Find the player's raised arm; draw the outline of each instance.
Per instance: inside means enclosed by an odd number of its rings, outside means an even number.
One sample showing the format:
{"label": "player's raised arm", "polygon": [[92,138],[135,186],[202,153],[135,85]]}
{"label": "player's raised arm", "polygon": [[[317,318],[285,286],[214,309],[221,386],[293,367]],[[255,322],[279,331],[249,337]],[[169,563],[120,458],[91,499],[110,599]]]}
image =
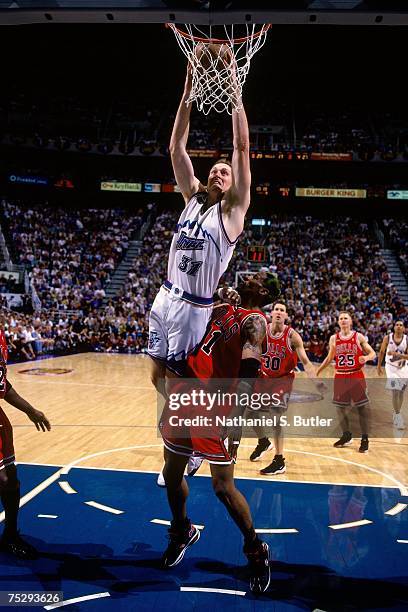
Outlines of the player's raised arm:
{"label": "player's raised arm", "polygon": [[[250,204],[250,189],[251,183],[250,160],[250,143],[249,128],[245,108],[240,100],[241,111],[232,110],[233,143],[232,166],[232,184],[226,196],[226,206],[223,210],[223,217],[227,232],[231,239],[235,240],[243,230],[244,224],[245,216]],[[235,79],[234,73],[231,79]],[[237,92],[237,96],[242,95]]]}
{"label": "player's raised arm", "polygon": [[362,349],[365,354],[364,356],[360,356],[359,358],[359,362],[360,364],[364,364],[375,359],[376,358],[376,354],[374,350],[369,344],[365,338],[361,333],[358,333],[358,340]]}
{"label": "player's raised arm", "polygon": [[382,376],[383,372],[382,363],[387,350],[389,340],[389,336],[387,334],[383,339],[380,349],[378,357],[377,370],[378,376]]}
{"label": "player's raised arm", "polygon": [[335,355],[335,335],[330,336],[329,345],[329,350],[328,354],[317,370],[317,374],[316,372],[317,378],[321,373],[331,362],[334,359]]}
{"label": "player's raised arm", "polygon": [[191,103],[187,104],[191,89],[191,76],[190,67],[188,64],[186,79],[183,93],[176,116],[170,142],[170,152],[175,179],[186,203],[188,202],[192,195],[199,190],[199,180],[195,177],[192,163],[186,149],[189,132],[189,128],[191,109]]}

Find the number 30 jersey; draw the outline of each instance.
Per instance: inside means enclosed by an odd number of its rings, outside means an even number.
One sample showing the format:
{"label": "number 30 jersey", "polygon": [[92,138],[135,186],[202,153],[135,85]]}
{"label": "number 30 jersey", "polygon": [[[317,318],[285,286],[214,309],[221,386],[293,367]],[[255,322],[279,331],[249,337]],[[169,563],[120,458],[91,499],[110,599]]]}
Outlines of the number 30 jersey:
{"label": "number 30 jersey", "polygon": [[242,353],[243,339],[241,335],[242,326],[247,319],[254,315],[261,317],[266,322],[265,316],[258,310],[252,310],[226,304],[222,304],[214,308],[205,336],[195,351],[187,358],[187,376],[192,378],[205,379],[211,378],[226,379],[238,378]]}
{"label": "number 30 jersey", "polygon": [[283,331],[276,334],[272,334],[272,326],[268,323],[266,341],[267,343],[266,350],[263,354],[262,359],[262,376],[271,378],[294,377],[294,371],[297,365],[298,360],[297,353],[291,348],[290,339],[294,329],[285,325]]}
{"label": "number 30 jersey", "polygon": [[193,295],[203,298],[212,298],[217,288],[219,280],[227,268],[232,256],[236,241],[232,242],[225,231],[222,218],[221,203],[217,203],[206,209],[207,193],[197,193],[191,197],[180,217],[172,241],[169,253],[168,266],[168,279],[172,284]]}
{"label": "number 30 jersey", "polygon": [[335,370],[336,374],[351,374],[357,372],[362,369],[363,365],[359,363],[359,357],[365,355],[358,340],[358,332],[355,330],[349,338],[341,338],[339,331],[335,337]]}

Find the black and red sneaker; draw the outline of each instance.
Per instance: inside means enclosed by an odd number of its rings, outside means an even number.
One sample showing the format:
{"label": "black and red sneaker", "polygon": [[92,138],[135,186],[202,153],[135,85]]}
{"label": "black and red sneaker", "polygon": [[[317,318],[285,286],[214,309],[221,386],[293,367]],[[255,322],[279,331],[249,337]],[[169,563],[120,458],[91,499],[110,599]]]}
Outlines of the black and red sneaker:
{"label": "black and red sneaker", "polygon": [[255,594],[259,594],[265,592],[268,588],[270,583],[271,575],[269,552],[269,547],[267,543],[257,539],[254,543],[244,546],[244,553],[248,560],[250,575],[249,583],[251,592]]}
{"label": "black and red sneaker", "polygon": [[173,525],[168,529],[169,544],[162,558],[162,563],[164,568],[174,567],[176,565],[181,562],[187,549],[199,540],[200,536],[199,530],[189,522],[185,529],[176,529]]}
{"label": "black and red sneaker", "polygon": [[3,535],[0,539],[0,552],[10,554],[20,559],[31,560],[36,560],[39,556],[38,551],[30,544],[21,538],[19,532],[14,533],[16,534],[10,535]]}

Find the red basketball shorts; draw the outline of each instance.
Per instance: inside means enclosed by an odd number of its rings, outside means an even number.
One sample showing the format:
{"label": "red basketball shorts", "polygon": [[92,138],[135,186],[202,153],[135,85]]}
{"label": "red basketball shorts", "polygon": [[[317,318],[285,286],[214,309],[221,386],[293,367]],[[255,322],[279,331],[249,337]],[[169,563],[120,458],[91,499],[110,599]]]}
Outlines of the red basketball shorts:
{"label": "red basketball shorts", "polygon": [[361,370],[356,372],[347,374],[336,374],[334,379],[333,398],[333,403],[340,407],[344,407],[352,405],[357,406],[363,406],[369,402],[368,391],[364,374]]}

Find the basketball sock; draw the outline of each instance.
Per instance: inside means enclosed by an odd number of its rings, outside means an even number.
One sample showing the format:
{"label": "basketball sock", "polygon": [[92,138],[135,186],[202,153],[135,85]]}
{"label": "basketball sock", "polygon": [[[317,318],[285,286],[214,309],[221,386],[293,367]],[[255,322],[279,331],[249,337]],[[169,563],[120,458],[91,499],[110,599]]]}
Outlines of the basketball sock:
{"label": "basketball sock", "polygon": [[179,531],[183,531],[189,528],[191,523],[190,519],[187,517],[184,519],[178,520],[174,520],[171,522],[171,526],[174,530]]}
{"label": "basketball sock", "polygon": [[20,486],[14,489],[8,489],[1,491],[0,496],[4,508],[5,516],[5,522],[3,534],[5,536],[13,535],[17,533],[17,521],[20,499]]}
{"label": "basketball sock", "polygon": [[250,549],[255,549],[259,546],[260,542],[260,541],[253,527],[252,527],[244,538],[244,547],[245,551],[252,550]]}

